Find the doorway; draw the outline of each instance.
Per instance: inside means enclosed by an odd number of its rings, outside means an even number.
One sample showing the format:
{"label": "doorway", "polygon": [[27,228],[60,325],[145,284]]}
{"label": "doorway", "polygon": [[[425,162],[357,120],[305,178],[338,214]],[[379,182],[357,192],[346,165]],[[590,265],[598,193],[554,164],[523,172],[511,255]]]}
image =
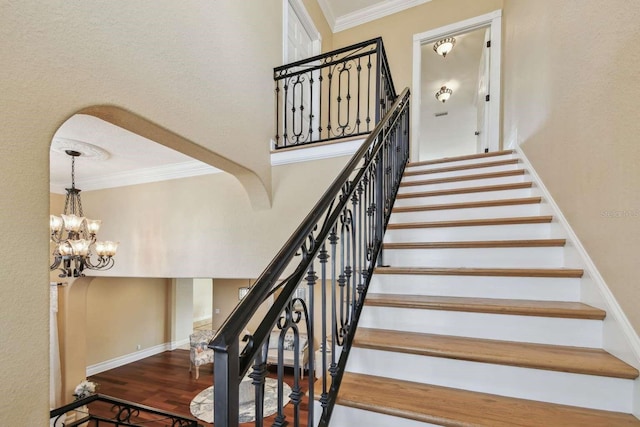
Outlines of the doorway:
{"label": "doorway", "polygon": [[[417,161],[500,150],[500,104],[501,10],[415,35],[413,41],[413,91],[411,161]],[[438,55],[433,48],[435,43],[449,37],[456,39],[453,49],[445,56]],[[442,97],[436,98],[436,93],[441,90],[451,95],[444,103]]]}

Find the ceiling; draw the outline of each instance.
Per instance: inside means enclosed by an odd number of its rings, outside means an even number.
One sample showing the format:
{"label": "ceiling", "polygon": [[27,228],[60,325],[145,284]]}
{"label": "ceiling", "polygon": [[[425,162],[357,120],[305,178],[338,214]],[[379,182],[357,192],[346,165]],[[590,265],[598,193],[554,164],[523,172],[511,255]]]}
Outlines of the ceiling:
{"label": "ceiling", "polygon": [[[71,158],[63,151],[70,149],[84,153],[76,161],[76,186],[84,191],[103,189],[219,172],[219,170],[145,138],[92,116],[79,114],[73,116],[58,129],[53,139],[50,160],[50,190],[55,193],[64,194],[65,188],[70,186],[71,178]],[[334,32],[367,22],[430,1],[424,0],[318,0],[328,22]]]}
{"label": "ceiling", "polygon": [[138,184],[219,172],[219,170],[157,143],[95,117],[89,115],[77,114],[68,119],[56,132],[52,142],[50,154],[50,179],[52,192],[64,194],[65,187],[70,187],[71,177],[71,159],[64,150],[73,150],[83,153],[76,161],[76,186],[84,191]]}

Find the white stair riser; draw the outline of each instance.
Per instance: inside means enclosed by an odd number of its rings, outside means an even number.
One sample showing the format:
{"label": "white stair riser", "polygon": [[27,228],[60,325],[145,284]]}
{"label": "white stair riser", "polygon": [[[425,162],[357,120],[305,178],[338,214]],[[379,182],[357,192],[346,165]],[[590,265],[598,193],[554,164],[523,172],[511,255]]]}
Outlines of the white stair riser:
{"label": "white stair riser", "polygon": [[494,298],[580,302],[580,295],[581,283],[579,278],[552,278],[518,277],[464,276],[397,275],[373,274],[368,293],[452,296],[457,297]]}
{"label": "white stair riser", "polygon": [[416,166],[412,166],[412,163],[408,163],[407,168],[408,171],[421,170],[428,170],[437,169],[445,167],[451,167],[465,165],[478,164],[490,162],[507,160],[512,159],[517,157],[512,153],[498,156],[489,157],[473,159],[453,161],[451,162],[438,163],[429,165]]}
{"label": "white stair riser", "polygon": [[393,207],[410,206],[418,206],[438,204],[457,203],[488,200],[498,200],[536,196],[538,195],[534,189],[530,188],[518,189],[459,194],[421,197],[401,198],[396,199]]}
{"label": "white stair riser", "polygon": [[388,229],[384,236],[384,243],[420,242],[462,241],[483,240],[506,240],[529,239],[539,239],[550,238],[551,234],[551,225],[548,223],[539,223],[537,224],[517,224],[486,226],[474,226],[452,227],[397,229]]}
{"label": "white stair riser", "polygon": [[444,358],[359,348],[354,346],[351,351],[347,365],[347,371],[443,386],[512,397],[612,411],[631,412],[633,380],[518,367]]}
{"label": "white stair riser", "polygon": [[390,223],[423,222],[453,220],[478,219],[487,218],[502,218],[520,216],[535,216],[540,214],[540,203],[532,203],[530,204],[523,204],[503,206],[498,206],[471,208],[463,208],[435,210],[411,212],[393,212],[390,218]]}
{"label": "white stair riser", "polygon": [[425,423],[405,418],[397,417],[390,415],[340,405],[336,405],[333,410],[330,423],[330,427],[387,427],[391,426],[396,427],[437,427],[438,425],[429,423]]}
{"label": "white stair riser", "polygon": [[365,305],[359,321],[359,327],[460,336],[548,344],[602,348],[602,321],[596,320],[575,319],[484,313],[478,313],[438,310],[402,308]]}
{"label": "white stair riser", "polygon": [[453,249],[384,249],[383,256],[383,264],[397,267],[467,267],[518,268],[555,268],[564,267],[564,249],[560,247],[514,247],[512,248],[475,248]]}
{"label": "white stair riser", "polygon": [[458,176],[482,173],[490,173],[522,169],[522,164],[515,163],[513,164],[501,165],[495,166],[461,170],[441,172],[434,172],[415,175],[404,176],[402,179],[403,182],[409,182],[427,179],[436,179],[454,177]]}
{"label": "white stair riser", "polygon": [[459,188],[477,187],[482,186],[507,184],[527,181],[528,183],[531,179],[526,173],[511,176],[492,178],[484,178],[458,181],[439,183],[434,183],[418,185],[408,185],[400,186],[398,192],[399,194],[429,191],[443,190]]}

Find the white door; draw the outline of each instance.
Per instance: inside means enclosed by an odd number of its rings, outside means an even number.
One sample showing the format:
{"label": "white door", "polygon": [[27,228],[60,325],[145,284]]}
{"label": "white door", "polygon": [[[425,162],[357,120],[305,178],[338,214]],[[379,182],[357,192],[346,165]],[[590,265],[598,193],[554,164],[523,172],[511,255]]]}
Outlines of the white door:
{"label": "white door", "polygon": [[[310,83],[311,74],[305,73],[293,77],[287,81],[285,110],[287,135],[289,142],[294,144],[308,142],[312,124],[309,116],[314,114],[311,109],[312,87]],[[287,42],[285,63],[292,63],[313,56],[313,50],[314,44],[312,38],[305,28],[296,12],[288,1],[287,23]],[[318,85],[317,81],[313,84]]]}

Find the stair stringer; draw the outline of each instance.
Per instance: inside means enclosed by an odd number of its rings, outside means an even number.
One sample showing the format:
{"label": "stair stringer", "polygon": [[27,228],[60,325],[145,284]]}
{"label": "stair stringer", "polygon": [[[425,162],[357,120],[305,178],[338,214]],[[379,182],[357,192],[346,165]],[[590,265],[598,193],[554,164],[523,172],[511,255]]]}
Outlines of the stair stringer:
{"label": "stair stringer", "polygon": [[[556,235],[563,235],[567,240],[566,247],[574,258],[572,264],[580,265],[584,272],[581,282],[580,302],[605,310],[607,314],[603,322],[602,348],[613,355],[640,370],[640,338],[633,328],[627,317],[584,247],[541,179],[519,145],[515,150],[532,180],[538,188],[543,198],[541,209],[541,215],[553,215],[552,233]],[[640,377],[634,380],[633,409],[633,415],[640,418]]]}

